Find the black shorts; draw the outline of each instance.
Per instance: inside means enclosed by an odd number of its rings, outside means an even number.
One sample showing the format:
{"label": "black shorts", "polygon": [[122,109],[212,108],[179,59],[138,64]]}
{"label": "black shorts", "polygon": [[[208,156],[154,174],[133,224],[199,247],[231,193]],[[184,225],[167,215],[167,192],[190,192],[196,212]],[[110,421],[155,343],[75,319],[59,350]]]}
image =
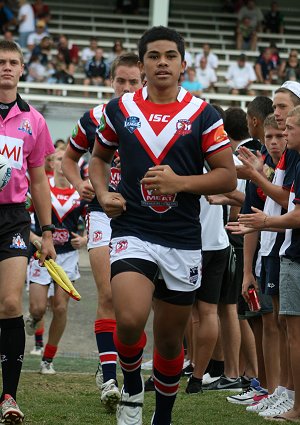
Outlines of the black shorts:
{"label": "black shorts", "polygon": [[266,256],[262,256],[261,261],[261,275],[260,273],[261,289],[263,294],[268,295],[274,296],[275,295],[279,295],[279,285],[280,263],[280,259],[278,255],[278,257]]}
{"label": "black shorts", "polygon": [[220,303],[225,304],[237,304],[240,293],[241,295],[243,276],[243,247],[234,247],[235,257],[236,257],[235,266],[235,270],[233,274],[227,273],[224,274],[224,279],[222,285],[221,293],[220,298]]}
{"label": "black shorts", "polygon": [[0,209],[0,262],[8,258],[23,256],[28,257],[29,253],[29,246],[30,226],[31,222],[29,213],[25,210],[25,204],[1,204]]}
{"label": "black shorts", "polygon": [[153,297],[168,303],[176,305],[192,305],[195,300],[195,291],[186,292],[180,291],[171,290],[167,288],[165,282],[159,278],[159,270],[158,266],[154,263],[150,261],[141,259],[133,258],[125,258],[127,259],[118,260],[112,263],[111,268],[111,279],[115,276],[120,273],[127,272],[136,272],[142,274],[152,281],[155,287]]}
{"label": "black shorts", "polygon": [[219,303],[223,280],[225,271],[228,265],[228,261],[229,257],[230,247],[221,250],[211,251],[202,251],[202,275],[201,284],[200,288],[196,290],[196,298],[202,301],[213,304],[217,304]]}

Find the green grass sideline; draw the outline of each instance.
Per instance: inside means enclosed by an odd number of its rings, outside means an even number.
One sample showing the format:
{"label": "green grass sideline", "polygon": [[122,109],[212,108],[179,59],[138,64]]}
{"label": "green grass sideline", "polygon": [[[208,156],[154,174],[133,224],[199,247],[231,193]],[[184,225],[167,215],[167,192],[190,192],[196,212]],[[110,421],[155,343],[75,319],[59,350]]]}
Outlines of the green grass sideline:
{"label": "green grass sideline", "polygon": [[[27,355],[24,364],[24,370],[21,376],[18,394],[18,402],[25,415],[25,424],[36,425],[112,425],[116,424],[115,416],[105,412],[100,402],[99,393],[96,388],[94,379],[95,359],[78,359],[58,357],[55,361],[55,366],[58,373],[54,376],[43,376],[38,373],[39,358]],[[229,392],[208,392],[198,395],[189,395],[185,394],[186,379],[182,378],[180,389],[174,408],[172,425],[254,425],[261,425],[267,422],[254,413],[246,413],[245,407],[230,404],[225,400]],[[150,425],[155,399],[154,393],[146,393],[143,415],[143,425]]]}

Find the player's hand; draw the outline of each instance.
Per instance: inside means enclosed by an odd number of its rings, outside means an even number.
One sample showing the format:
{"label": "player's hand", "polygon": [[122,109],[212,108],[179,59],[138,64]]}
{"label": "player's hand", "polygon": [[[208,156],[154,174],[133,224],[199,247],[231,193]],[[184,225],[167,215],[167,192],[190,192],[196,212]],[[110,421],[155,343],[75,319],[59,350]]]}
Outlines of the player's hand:
{"label": "player's hand", "polygon": [[147,190],[153,190],[157,195],[166,194],[174,194],[180,191],[179,181],[180,177],[173,171],[169,165],[159,165],[149,168],[149,169],[141,180],[141,184],[143,184]]}
{"label": "player's hand", "polygon": [[42,237],[41,244],[41,248],[40,253],[41,251],[41,256],[39,260],[39,265],[43,265],[44,262],[46,258],[51,258],[55,261],[56,255],[55,249],[53,243],[52,234],[49,233],[51,232],[43,232]]}
{"label": "player's hand", "polygon": [[233,221],[234,222],[229,222],[225,225],[225,229],[229,231],[230,233],[238,235],[244,235],[249,233],[253,233],[255,230],[252,228],[246,226],[239,222]]}
{"label": "player's hand", "polygon": [[95,193],[94,189],[89,180],[82,180],[76,187],[76,189],[80,196],[80,198],[89,202],[91,202],[93,199],[95,195]]}
{"label": "player's hand", "polygon": [[243,224],[244,226],[256,229],[262,229],[266,227],[266,220],[268,217],[264,212],[256,208],[252,207],[251,208],[253,212],[254,210],[254,214],[240,214],[238,215],[238,219],[239,223]]}
{"label": "player's hand", "polygon": [[249,300],[249,296],[248,293],[249,287],[254,286],[254,287],[258,292],[258,287],[257,282],[253,274],[251,273],[244,273],[242,285],[242,295],[246,302],[250,301]]}
{"label": "player's hand", "polygon": [[126,201],[120,193],[114,192],[104,192],[106,193],[102,193],[100,197],[98,197],[99,202],[107,216],[111,218],[115,218],[119,216],[125,211],[126,211]]}
{"label": "player's hand", "polygon": [[70,242],[71,242],[72,247],[77,250],[83,247],[84,246],[86,246],[87,241],[86,237],[82,237],[81,235],[77,234],[78,233],[71,232],[72,237]]}

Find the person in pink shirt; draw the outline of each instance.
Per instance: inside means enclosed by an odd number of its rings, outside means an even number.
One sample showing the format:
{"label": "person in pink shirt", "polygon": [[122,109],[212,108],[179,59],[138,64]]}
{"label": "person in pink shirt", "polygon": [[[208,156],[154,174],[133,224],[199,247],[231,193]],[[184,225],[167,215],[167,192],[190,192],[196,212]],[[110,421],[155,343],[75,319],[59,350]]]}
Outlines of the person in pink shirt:
{"label": "person in pink shirt", "polygon": [[0,342],[3,390],[0,399],[0,423],[23,423],[24,416],[16,402],[16,394],[23,361],[25,341],[24,323],[22,313],[22,292],[26,276],[30,226],[30,219],[29,214],[25,209],[25,201],[28,188],[28,181],[25,176],[29,173],[31,194],[42,230],[42,248],[41,265],[47,256],[56,257],[52,239],[51,208],[49,185],[44,169],[44,157],[55,152],[48,129],[44,119],[33,107],[24,102],[17,92],[18,83],[24,69],[22,50],[13,42],[2,40],[0,44],[0,153],[8,158],[12,167],[12,174],[9,182],[0,193],[0,327],[1,331]]}

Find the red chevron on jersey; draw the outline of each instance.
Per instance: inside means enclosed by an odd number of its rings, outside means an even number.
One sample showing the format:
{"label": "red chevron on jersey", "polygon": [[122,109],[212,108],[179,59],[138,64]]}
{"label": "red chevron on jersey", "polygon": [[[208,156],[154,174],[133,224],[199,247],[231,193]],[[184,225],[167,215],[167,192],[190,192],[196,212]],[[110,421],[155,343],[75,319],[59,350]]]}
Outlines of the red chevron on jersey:
{"label": "red chevron on jersey", "polygon": [[[176,102],[168,105],[168,111],[166,111],[166,105],[156,105],[157,114],[152,113],[153,103],[143,102],[147,97],[147,89],[145,86],[142,91],[138,91],[136,94],[128,93],[121,97],[119,105],[128,123],[129,131],[133,129],[136,136],[145,150],[156,165],[160,164],[178,138],[190,132],[192,122],[200,115],[207,105],[203,100],[190,96],[192,95],[181,88]],[[136,117],[136,122],[133,121]]]}
{"label": "red chevron on jersey", "polygon": [[75,208],[79,206],[80,202],[78,192],[73,187],[64,189],[60,188],[54,186],[54,178],[49,179],[51,196],[52,210],[54,211],[55,215],[60,223],[64,220],[67,215]]}

